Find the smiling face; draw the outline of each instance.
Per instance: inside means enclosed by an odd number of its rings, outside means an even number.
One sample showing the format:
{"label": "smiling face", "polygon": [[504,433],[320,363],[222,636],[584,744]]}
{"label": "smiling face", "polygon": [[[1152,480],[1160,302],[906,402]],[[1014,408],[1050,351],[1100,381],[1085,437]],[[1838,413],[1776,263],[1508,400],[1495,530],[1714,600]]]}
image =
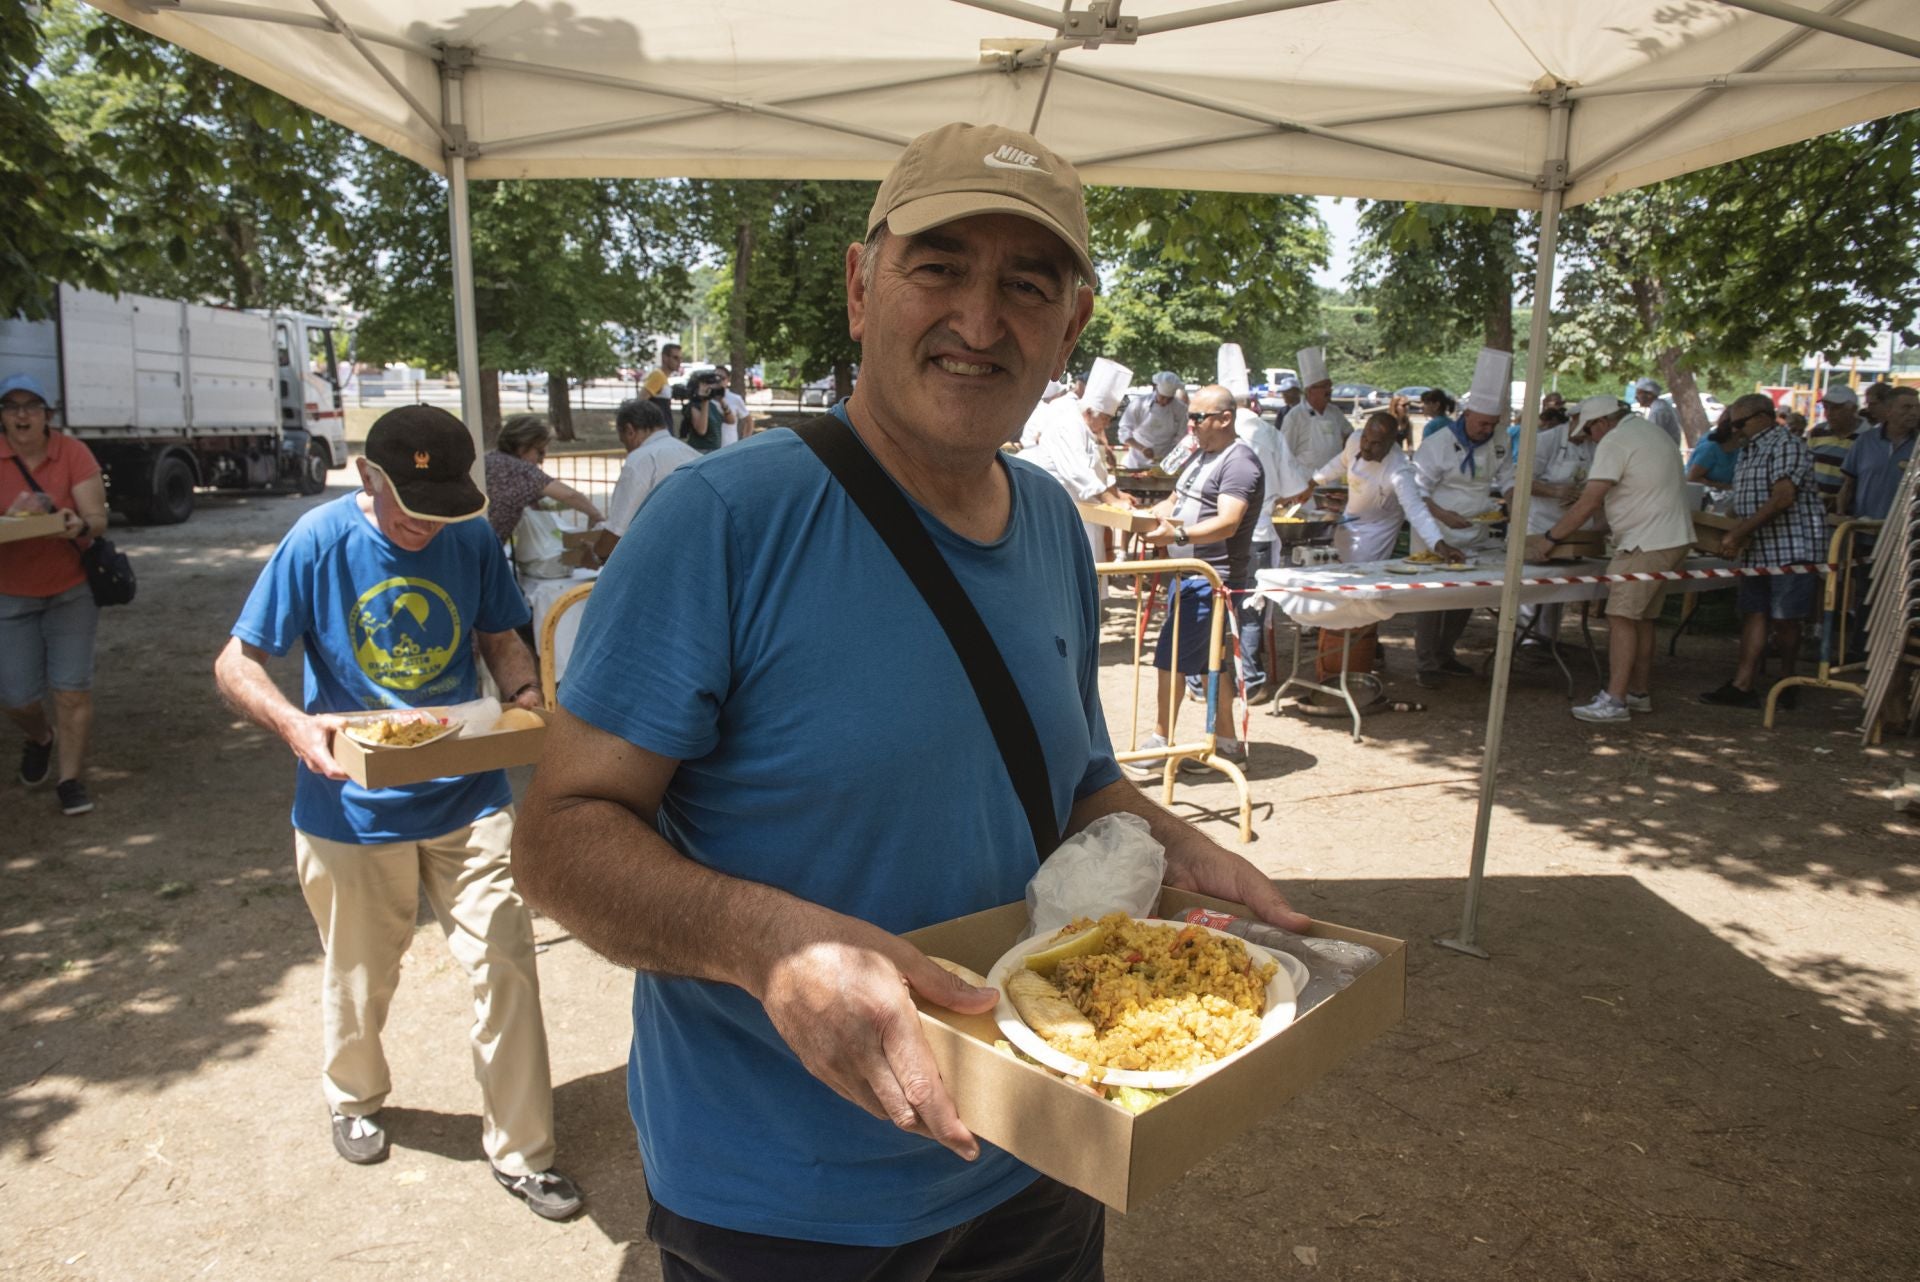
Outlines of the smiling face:
{"label": "smiling face", "polygon": [[[888,430],[938,451],[996,449],[1026,417],[1050,379],[1059,377],[1093,306],[1091,289],[1077,283],[1073,254],[1059,237],[1033,221],[1013,215],[993,214],[961,219],[907,238],[884,233],[873,246],[851,246],[846,261],[850,334],[862,345],[861,378],[853,397],[854,412],[872,416]],[[876,256],[869,273],[862,259],[869,252]]]}
{"label": "smiling face", "polygon": [[374,520],[383,535],[405,551],[421,551],[446,527],[445,522],[421,519],[408,514],[401,508],[386,477],[363,458],[357,461],[360,470],[364,492],[370,497]]}

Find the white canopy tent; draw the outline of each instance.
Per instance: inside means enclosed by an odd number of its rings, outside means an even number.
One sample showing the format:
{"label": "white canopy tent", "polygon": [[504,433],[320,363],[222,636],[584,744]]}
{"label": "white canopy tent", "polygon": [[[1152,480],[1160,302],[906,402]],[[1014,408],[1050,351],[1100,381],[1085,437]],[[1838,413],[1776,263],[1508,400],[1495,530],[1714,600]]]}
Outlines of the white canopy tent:
{"label": "white canopy tent", "polygon": [[[569,0],[473,5],[447,0],[89,0],[102,10],[215,61],[449,177],[459,358],[468,420],[479,431],[477,361],[466,187],[469,178],[628,177],[879,178],[915,134],[957,119],[1030,128],[1096,184],[1341,195],[1539,209],[1542,223],[1534,298],[1550,298],[1561,208],[1920,105],[1920,0],[1831,0],[1815,9],[1789,0],[1246,0],[1200,5],[1154,0],[1071,0],[1063,10],[1019,0],[760,0]],[[1477,913],[1507,690],[1521,544],[1511,542],[1471,871],[1461,929],[1449,945],[1477,954]],[[1524,530],[1538,404],[1527,406],[1513,524]],[[1548,310],[1534,308],[1525,385],[1541,387]]]}

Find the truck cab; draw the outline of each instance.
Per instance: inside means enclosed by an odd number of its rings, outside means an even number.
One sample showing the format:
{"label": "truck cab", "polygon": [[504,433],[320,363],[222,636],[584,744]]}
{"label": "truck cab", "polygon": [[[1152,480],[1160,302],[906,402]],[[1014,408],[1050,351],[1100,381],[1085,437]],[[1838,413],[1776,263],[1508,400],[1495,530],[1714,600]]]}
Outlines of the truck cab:
{"label": "truck cab", "polygon": [[287,452],[299,455],[302,492],[317,493],[324,488],[327,469],[344,464],[348,456],[344,428],[340,337],[335,324],[323,318],[300,313],[272,312],[276,366],[276,391]]}

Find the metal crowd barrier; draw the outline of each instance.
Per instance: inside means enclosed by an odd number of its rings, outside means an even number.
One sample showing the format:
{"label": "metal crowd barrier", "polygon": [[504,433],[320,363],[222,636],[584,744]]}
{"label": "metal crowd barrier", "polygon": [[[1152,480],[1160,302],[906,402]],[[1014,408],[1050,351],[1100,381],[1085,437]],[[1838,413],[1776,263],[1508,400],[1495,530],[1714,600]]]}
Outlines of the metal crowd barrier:
{"label": "metal crowd barrier", "polygon": [[[1235,616],[1231,597],[1213,567],[1198,559],[1154,559],[1096,564],[1095,570],[1103,579],[1129,577],[1135,580],[1135,613],[1133,633],[1133,683],[1128,748],[1115,753],[1117,761],[1126,763],[1163,758],[1163,804],[1172,806],[1179,762],[1190,759],[1227,776],[1238,790],[1240,841],[1252,842],[1250,787],[1240,768],[1217,753],[1214,726],[1219,705],[1225,626]],[[1204,679],[1205,697],[1203,733],[1185,742],[1177,738],[1178,713],[1184,701],[1185,681],[1177,671],[1169,683],[1168,744],[1165,748],[1139,748],[1141,687],[1144,675],[1142,660],[1148,621],[1154,608],[1156,576],[1163,576],[1169,590],[1188,574],[1206,578],[1215,597],[1209,627],[1208,664]],[[1172,629],[1171,646],[1178,667],[1180,611],[1170,607],[1163,627]],[[1227,679],[1235,680],[1235,673],[1227,671]]]}
{"label": "metal crowd barrier", "polygon": [[542,466],[552,477],[586,493],[596,488],[612,491],[627,453],[619,449],[561,453],[549,453]]}
{"label": "metal crowd barrier", "polygon": [[1800,686],[1842,690],[1866,698],[1866,687],[1856,681],[1836,679],[1839,675],[1866,671],[1867,662],[1847,662],[1850,614],[1863,595],[1864,581],[1869,564],[1855,552],[1859,536],[1875,534],[1883,524],[1880,520],[1854,519],[1840,522],[1830,537],[1827,569],[1823,577],[1822,619],[1819,661],[1814,676],[1789,676],[1775,683],[1768,691],[1763,720],[1764,727],[1773,728],[1779,696],[1787,689]]}
{"label": "metal crowd barrier", "polygon": [[595,585],[591,582],[586,582],[564,593],[549,610],[541,628],[538,660],[540,681],[544,706],[549,709],[557,708],[556,636],[560,622],[566,612],[584,603]]}

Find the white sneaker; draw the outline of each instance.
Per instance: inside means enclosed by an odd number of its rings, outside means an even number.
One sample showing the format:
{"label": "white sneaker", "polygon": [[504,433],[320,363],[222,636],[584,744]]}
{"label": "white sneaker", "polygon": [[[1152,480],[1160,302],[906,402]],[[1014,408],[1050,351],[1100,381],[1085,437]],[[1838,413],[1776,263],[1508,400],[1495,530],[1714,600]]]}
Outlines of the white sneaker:
{"label": "white sneaker", "polygon": [[1625,698],[1625,704],[1630,712],[1639,713],[1650,713],[1654,710],[1650,693],[1638,693],[1628,692]]}
{"label": "white sneaker", "polygon": [[1622,722],[1630,720],[1631,714],[1625,703],[1615,701],[1607,691],[1600,691],[1589,704],[1574,707],[1571,711],[1574,718],[1591,723]]}
{"label": "white sneaker", "polygon": [[[1163,772],[1166,759],[1163,756],[1122,762],[1124,769],[1139,778],[1148,779],[1160,776]],[[1148,750],[1167,747],[1165,738],[1157,734],[1152,734],[1138,743],[1138,750]]]}

